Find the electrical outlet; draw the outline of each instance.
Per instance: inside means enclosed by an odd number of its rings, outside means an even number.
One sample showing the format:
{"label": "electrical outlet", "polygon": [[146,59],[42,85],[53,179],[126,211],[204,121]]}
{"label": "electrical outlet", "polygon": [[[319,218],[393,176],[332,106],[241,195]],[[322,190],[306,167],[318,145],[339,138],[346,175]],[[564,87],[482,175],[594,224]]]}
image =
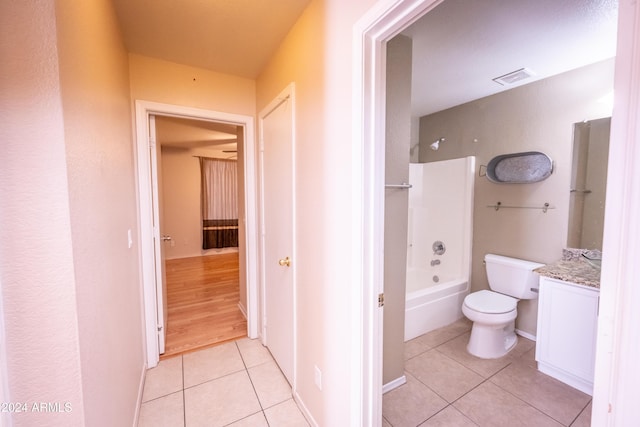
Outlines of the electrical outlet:
{"label": "electrical outlet", "polygon": [[314,377],[315,385],[319,388],[317,389],[322,390],[322,373],[318,366],[314,365]]}

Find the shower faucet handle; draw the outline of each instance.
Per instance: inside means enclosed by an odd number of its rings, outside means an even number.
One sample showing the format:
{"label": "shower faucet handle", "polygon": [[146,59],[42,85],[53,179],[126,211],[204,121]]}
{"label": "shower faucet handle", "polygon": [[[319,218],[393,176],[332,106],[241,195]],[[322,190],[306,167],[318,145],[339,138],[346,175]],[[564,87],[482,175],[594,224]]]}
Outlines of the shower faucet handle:
{"label": "shower faucet handle", "polygon": [[440,260],[436,259],[435,260],[431,260],[430,265],[431,263],[431,266],[439,265],[441,262]]}
{"label": "shower faucet handle", "polygon": [[434,250],[434,255],[442,255],[445,253],[446,249],[444,243],[441,241],[435,241],[432,246],[433,252]]}

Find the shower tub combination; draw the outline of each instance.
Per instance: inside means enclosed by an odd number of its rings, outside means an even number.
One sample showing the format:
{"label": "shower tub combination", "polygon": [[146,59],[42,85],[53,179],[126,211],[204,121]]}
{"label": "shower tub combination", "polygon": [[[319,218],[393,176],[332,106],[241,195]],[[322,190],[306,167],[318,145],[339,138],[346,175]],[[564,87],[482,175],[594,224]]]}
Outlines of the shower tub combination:
{"label": "shower tub combination", "polygon": [[435,162],[410,164],[409,212],[405,320],[405,341],[454,322],[463,317],[461,309],[464,298],[469,292],[472,241],[473,199],[475,171],[475,157],[469,157]]}

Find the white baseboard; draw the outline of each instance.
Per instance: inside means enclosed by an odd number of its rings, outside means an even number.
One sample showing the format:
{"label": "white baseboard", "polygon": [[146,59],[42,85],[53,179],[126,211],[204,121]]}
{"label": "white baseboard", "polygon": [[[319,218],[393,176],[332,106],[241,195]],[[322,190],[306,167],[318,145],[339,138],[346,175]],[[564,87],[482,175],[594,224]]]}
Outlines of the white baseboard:
{"label": "white baseboard", "polygon": [[537,339],[537,337],[529,333],[522,331],[518,329],[515,329],[516,334],[533,341],[535,342]]}
{"label": "white baseboard", "polygon": [[134,414],[133,427],[138,426],[141,408],[143,396],[144,387],[146,376],[147,365],[145,361],[142,367],[141,378],[140,378],[138,394],[137,398],[136,407]]}
{"label": "white baseboard", "polygon": [[295,402],[301,411],[303,415],[312,427],[317,427],[319,426],[302,400],[297,392],[293,394],[293,398]]}
{"label": "white baseboard", "polygon": [[243,306],[241,302],[239,302],[238,305],[238,307],[245,318],[245,319],[249,318],[247,316],[247,312],[245,307]]}
{"label": "white baseboard", "polygon": [[382,389],[382,393],[384,394],[406,383],[406,377],[407,376],[403,375],[402,376],[383,385]]}

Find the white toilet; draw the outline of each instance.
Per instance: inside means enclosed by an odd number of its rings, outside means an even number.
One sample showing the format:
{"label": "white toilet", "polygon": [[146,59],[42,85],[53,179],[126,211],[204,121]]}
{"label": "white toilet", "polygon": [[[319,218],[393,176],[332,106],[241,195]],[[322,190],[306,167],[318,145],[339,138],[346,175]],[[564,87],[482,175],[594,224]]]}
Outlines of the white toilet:
{"label": "white toilet", "polygon": [[489,359],[502,357],[512,349],[518,341],[515,332],[515,320],[517,316],[517,304],[520,299],[537,299],[539,285],[538,281],[539,275],[532,270],[545,265],[538,263],[498,255],[488,254],[484,257],[490,290],[483,290],[469,294],[465,297],[462,307],[463,314],[474,323],[467,349],[470,354],[482,358]]}

